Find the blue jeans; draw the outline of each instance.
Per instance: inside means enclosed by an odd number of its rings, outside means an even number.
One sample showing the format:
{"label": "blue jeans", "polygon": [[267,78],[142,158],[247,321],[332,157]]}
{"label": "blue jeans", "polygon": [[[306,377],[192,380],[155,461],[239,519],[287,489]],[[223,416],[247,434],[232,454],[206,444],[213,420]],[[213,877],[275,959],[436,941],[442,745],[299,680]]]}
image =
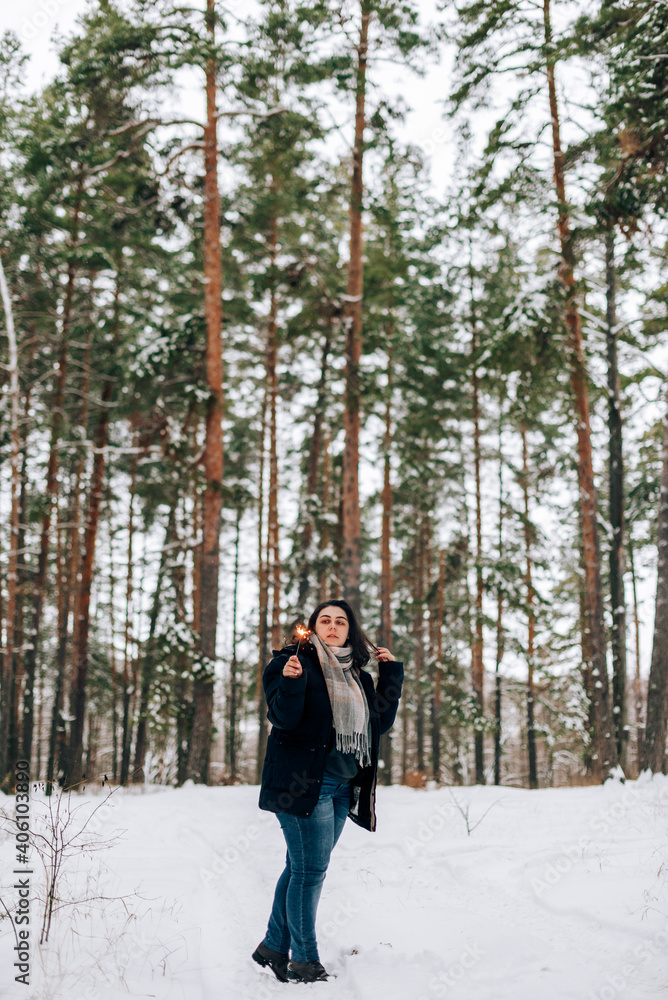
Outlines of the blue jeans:
{"label": "blue jeans", "polygon": [[290,947],[292,960],[299,962],[319,961],[315,929],[316,912],[331,853],[341,834],[348,813],[350,798],[350,780],[343,783],[325,774],[316,807],[308,818],[284,813],[276,814],[282,828],[287,847],[286,864],[276,886],[272,910],[264,940],[266,946],[276,951],[288,954]]}

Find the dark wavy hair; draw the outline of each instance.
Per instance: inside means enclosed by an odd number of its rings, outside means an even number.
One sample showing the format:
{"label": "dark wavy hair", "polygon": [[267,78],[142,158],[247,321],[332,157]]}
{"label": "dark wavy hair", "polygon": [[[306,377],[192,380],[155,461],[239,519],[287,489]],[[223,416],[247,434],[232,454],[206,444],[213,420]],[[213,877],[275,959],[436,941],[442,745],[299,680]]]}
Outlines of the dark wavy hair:
{"label": "dark wavy hair", "polygon": [[377,648],[360,626],[353,609],[344,599],[333,599],[322,602],[315,608],[308,621],[308,627],[311,631],[315,631],[315,625],[319,614],[324,608],[332,606],[343,610],[348,618],[349,630],[347,645],[352,646],[353,662],[357,667],[363,667],[369,662],[370,656],[369,650]]}

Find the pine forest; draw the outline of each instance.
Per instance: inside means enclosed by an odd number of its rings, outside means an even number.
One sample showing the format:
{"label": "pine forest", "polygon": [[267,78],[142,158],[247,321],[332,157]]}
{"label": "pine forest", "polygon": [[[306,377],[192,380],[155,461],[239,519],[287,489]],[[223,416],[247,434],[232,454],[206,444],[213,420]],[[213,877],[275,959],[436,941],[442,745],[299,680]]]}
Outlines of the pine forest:
{"label": "pine forest", "polygon": [[[116,784],[258,784],[269,731],[262,670],[323,599],[344,598],[355,608],[368,635],[404,663],[405,681],[395,728],[382,737],[378,781],[412,786],[498,784],[529,788],[602,783],[611,773],[665,772],[668,693],[668,185],[668,6],[659,0],[438,0],[196,0],[88,0],[72,31],[54,35],[59,69],[39,88],[28,86],[29,42],[7,30],[0,53],[0,787],[11,793],[19,760],[48,791],[103,777]],[[421,145],[405,137],[414,80],[436,79],[441,126]]]}

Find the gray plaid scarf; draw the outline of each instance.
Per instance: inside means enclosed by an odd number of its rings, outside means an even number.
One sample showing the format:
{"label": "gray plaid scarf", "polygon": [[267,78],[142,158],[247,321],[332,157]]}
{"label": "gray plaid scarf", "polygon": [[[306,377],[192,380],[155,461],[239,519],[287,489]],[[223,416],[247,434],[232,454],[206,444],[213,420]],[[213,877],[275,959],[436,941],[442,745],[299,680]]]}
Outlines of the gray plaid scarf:
{"label": "gray plaid scarf", "polygon": [[352,669],[352,647],[330,647],[314,631],[309,638],[316,649],[326,683],[332,708],[336,738],[336,749],[344,753],[354,753],[361,766],[368,766],[371,762],[368,733],[369,727],[369,711],[366,696],[356,671]]}

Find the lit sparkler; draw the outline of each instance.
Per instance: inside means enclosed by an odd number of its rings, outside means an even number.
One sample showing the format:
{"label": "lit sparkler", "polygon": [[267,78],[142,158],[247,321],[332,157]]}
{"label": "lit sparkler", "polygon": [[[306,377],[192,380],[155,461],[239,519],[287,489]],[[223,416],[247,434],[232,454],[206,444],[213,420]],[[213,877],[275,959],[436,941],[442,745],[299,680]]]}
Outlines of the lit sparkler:
{"label": "lit sparkler", "polygon": [[300,646],[302,641],[308,637],[312,633],[309,629],[301,625],[297,625],[294,631],[299,637],[296,654],[294,655],[298,655]]}

